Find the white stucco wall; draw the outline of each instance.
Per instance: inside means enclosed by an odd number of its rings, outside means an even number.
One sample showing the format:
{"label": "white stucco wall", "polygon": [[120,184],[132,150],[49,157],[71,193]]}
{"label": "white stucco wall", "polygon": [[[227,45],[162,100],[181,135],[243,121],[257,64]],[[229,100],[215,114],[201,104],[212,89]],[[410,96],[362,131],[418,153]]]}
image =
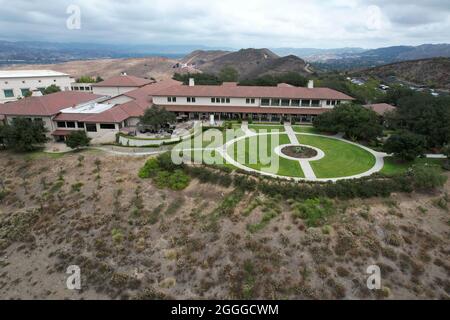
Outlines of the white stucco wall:
{"label": "white stucco wall", "polygon": [[[71,91],[71,80],[69,76],[50,76],[48,77],[34,77],[12,78],[0,78],[0,102],[3,103],[9,101],[14,101],[18,99],[16,98],[22,97],[21,89],[28,89],[31,91],[36,90],[39,88],[45,88],[54,84],[59,87],[63,91]],[[8,98],[5,97],[4,90],[8,89],[12,89],[14,93],[14,97]]]}
{"label": "white stucco wall", "polygon": [[101,87],[93,86],[93,93],[95,94],[113,97],[120,95],[127,92],[132,91],[139,88],[140,87]]}
{"label": "white stucco wall", "polygon": [[48,131],[47,136],[51,136],[51,132],[55,130],[56,128],[56,124],[53,122],[51,117],[35,116],[15,116],[7,115],[6,118],[7,123],[9,123],[10,125],[14,118],[29,118],[33,120],[37,119],[41,119],[43,122],[45,127]]}
{"label": "white stucco wall", "polygon": [[[154,95],[153,100],[154,104],[161,105],[161,106],[180,105],[187,106],[185,105],[212,106],[222,106],[245,107],[275,107],[270,105],[268,106],[261,106],[261,98],[254,98],[256,103],[246,103],[247,98],[230,98],[230,103],[215,103],[211,102],[211,97],[196,97],[196,102],[194,103],[187,101],[187,97],[176,97],[176,102],[168,102],[167,97],[155,97]],[[319,107],[324,108],[333,108],[333,106],[327,106],[326,103],[327,100],[320,100]],[[304,108],[308,106],[281,106],[281,100],[279,107],[288,108],[297,108],[302,107]],[[309,102],[309,99],[304,99]],[[294,99],[287,99],[290,100],[296,100]]]}

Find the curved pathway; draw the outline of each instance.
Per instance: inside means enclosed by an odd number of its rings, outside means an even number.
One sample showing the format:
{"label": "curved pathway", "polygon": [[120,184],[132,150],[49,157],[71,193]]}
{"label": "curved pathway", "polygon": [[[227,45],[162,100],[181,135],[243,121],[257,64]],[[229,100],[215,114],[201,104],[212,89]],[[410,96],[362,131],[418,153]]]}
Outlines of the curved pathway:
{"label": "curved pathway", "polygon": [[[253,169],[242,164],[233,159],[227,152],[227,150],[230,146],[239,141],[249,137],[249,135],[242,136],[229,141],[222,146],[216,149],[226,161],[236,167],[249,172],[254,172],[271,177],[297,181],[317,181],[322,182],[331,181],[335,182],[341,180],[355,179],[369,176],[377,172],[381,171],[384,165],[384,158],[387,154],[378,152],[359,144],[344,139],[337,135],[335,136],[330,136],[308,133],[296,133],[302,135],[317,136],[339,140],[359,147],[371,153],[376,159],[375,165],[370,169],[365,172],[356,175],[336,178],[317,178],[311,176],[307,177],[305,172],[305,178],[291,177],[283,176],[254,169]],[[260,133],[255,135],[282,135],[287,133],[285,132],[271,132],[267,133]],[[289,131],[289,126],[285,126],[285,130]]]}

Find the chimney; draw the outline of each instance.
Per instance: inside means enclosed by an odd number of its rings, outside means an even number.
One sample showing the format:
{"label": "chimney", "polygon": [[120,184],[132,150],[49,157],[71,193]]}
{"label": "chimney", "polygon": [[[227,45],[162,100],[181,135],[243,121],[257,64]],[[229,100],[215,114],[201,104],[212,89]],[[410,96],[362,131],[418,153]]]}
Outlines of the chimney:
{"label": "chimney", "polygon": [[314,80],[309,80],[308,83],[307,87],[310,89],[314,88]]}
{"label": "chimney", "polygon": [[195,86],[195,82],[194,78],[189,78],[189,86],[191,87]]}

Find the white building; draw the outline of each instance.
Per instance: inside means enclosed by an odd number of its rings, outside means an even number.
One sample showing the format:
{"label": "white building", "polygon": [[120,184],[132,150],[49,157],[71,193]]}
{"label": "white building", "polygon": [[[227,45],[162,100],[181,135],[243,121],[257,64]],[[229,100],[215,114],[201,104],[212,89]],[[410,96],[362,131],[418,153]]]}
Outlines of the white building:
{"label": "white building", "polygon": [[52,85],[58,86],[63,91],[71,91],[71,81],[70,75],[49,70],[15,70],[13,71],[0,71],[0,103],[6,103],[4,102],[14,101],[27,95],[28,92],[37,91],[42,91],[46,88]]}

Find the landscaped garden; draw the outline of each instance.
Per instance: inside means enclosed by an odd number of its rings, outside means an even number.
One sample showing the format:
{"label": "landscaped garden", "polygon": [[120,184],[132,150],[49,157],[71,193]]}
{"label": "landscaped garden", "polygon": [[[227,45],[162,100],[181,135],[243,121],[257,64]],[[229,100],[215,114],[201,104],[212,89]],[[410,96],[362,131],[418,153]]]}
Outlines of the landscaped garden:
{"label": "landscaped garden", "polygon": [[[376,163],[376,158],[370,151],[361,146],[337,138],[322,136],[311,126],[292,126],[292,131],[296,139],[286,133],[286,127],[282,125],[249,124],[247,131],[236,126],[231,130],[207,130],[200,135],[176,147],[177,150],[183,150],[183,156],[189,155],[196,163],[202,162],[208,164],[222,164],[248,171],[259,172],[277,177],[284,177],[314,180],[335,179],[372,174]],[[305,167],[311,167],[309,176],[305,176]],[[296,150],[300,150],[301,154],[295,155]],[[303,146],[295,145],[299,143]]]}

